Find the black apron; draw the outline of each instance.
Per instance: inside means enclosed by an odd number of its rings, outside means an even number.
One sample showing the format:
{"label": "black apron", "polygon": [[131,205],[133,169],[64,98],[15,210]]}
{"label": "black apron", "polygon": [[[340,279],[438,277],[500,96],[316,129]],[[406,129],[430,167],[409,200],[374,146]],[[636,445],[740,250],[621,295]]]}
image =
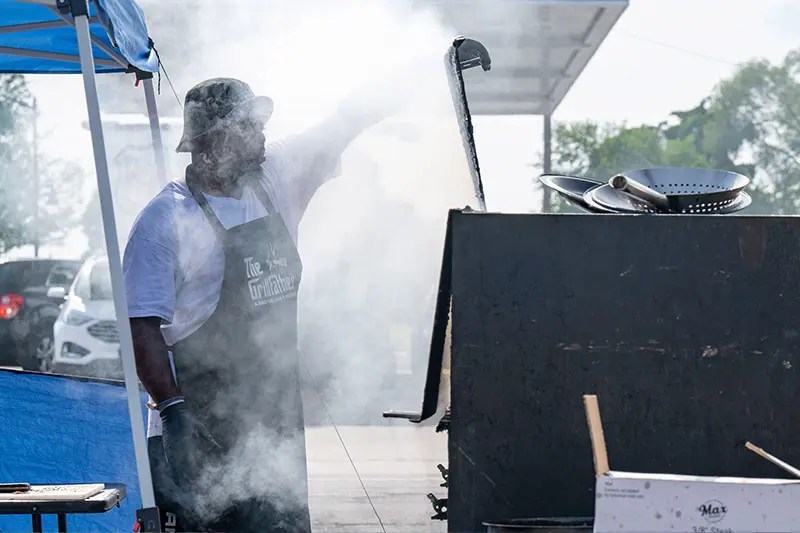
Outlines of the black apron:
{"label": "black apron", "polygon": [[282,218],[273,205],[260,180],[251,180],[250,185],[268,212],[267,216],[226,230],[203,195],[192,183],[191,171],[187,168],[187,185],[213,227],[225,256],[225,267],[219,302],[212,316],[195,332],[172,347],[178,385],[194,415],[204,422],[223,450],[219,456],[204,459],[208,475],[196,488],[210,515],[192,527],[219,532],[269,532],[310,533],[303,410],[300,388],[297,342],[297,294],[302,272],[302,264],[295,244]]}

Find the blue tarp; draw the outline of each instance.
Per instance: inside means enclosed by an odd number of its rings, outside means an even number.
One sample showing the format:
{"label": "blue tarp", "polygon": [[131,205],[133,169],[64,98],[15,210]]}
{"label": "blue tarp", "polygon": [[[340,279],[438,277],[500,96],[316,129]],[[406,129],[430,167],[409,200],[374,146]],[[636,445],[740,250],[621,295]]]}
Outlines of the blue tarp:
{"label": "blue tarp", "polygon": [[[123,384],[31,373],[0,370],[0,482],[27,482],[32,484],[121,483],[127,485],[127,497],[120,508],[98,515],[69,515],[68,531],[131,531],[135,521],[135,513],[141,504],[126,392]],[[0,532],[31,531],[31,516],[0,515]],[[44,516],[44,530],[56,531],[56,517]],[[146,394],[141,394],[142,410],[146,411]]]}
{"label": "blue tarp", "polygon": [[[77,39],[73,27],[62,20],[52,9],[45,5],[14,0],[0,0],[0,73],[80,74]],[[158,59],[150,43],[143,13],[135,0],[95,0],[90,6],[91,23],[90,27],[92,35],[114,50],[129,64],[143,71],[154,72],[158,71]],[[125,72],[127,64],[121,65],[111,55],[94,44],[93,51],[96,62],[96,72]],[[38,53],[43,57],[29,57],[10,53],[10,49]],[[72,16],[66,15],[70,23]]]}

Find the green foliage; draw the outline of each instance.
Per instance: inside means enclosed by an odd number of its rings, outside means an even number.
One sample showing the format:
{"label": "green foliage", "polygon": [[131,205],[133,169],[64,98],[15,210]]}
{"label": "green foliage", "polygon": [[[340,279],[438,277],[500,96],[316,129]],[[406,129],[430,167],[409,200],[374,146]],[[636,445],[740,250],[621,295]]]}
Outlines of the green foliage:
{"label": "green foliage", "polygon": [[20,195],[18,194],[19,186],[25,181],[19,169],[19,154],[22,147],[17,133],[20,116],[32,100],[23,77],[18,75],[0,75],[0,251],[5,251],[25,241],[26,225],[19,217]]}
{"label": "green foliage", "polygon": [[709,129],[720,151],[724,148],[734,158],[748,157],[755,170],[753,190],[758,212],[774,214],[797,214],[800,203],[800,126],[800,49],[789,53],[780,65],[772,65],[763,60],[749,62],[740,67],[734,76],[718,85],[711,109],[717,119]]}
{"label": "green foliage", "polygon": [[0,138],[7,142],[7,138],[14,133],[17,122],[18,115],[21,109],[29,106],[32,101],[30,92],[28,90],[23,76],[19,75],[0,75]]}
{"label": "green foliage", "polygon": [[[38,154],[39,185],[37,194],[34,177],[33,123],[34,117],[33,98],[22,75],[0,75],[0,252],[5,252],[17,246],[34,242],[34,235],[38,233],[39,241],[43,243],[63,237],[69,229],[75,227],[79,209],[74,205],[75,192],[81,190],[84,177],[83,170],[77,165],[51,160]],[[39,204],[39,222],[34,233],[35,208]]]}

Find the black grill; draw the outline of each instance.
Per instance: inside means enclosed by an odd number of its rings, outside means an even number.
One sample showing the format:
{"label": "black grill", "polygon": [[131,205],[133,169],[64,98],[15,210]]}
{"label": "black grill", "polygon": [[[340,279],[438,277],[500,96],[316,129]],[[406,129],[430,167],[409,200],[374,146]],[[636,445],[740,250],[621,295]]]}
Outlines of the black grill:
{"label": "black grill", "polygon": [[119,336],[116,321],[108,320],[98,322],[88,327],[89,334],[94,337],[108,343],[119,343]]}

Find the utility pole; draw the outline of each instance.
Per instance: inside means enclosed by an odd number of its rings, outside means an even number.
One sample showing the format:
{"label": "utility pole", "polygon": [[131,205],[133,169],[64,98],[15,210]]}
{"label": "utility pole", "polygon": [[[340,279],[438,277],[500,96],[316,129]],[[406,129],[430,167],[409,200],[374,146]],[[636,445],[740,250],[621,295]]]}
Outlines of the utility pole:
{"label": "utility pole", "polygon": [[34,97],[32,105],[33,119],[33,139],[32,143],[33,153],[33,197],[34,201],[33,210],[33,233],[34,257],[39,257],[39,205],[40,201],[39,184],[38,153],[38,110],[36,97]]}

